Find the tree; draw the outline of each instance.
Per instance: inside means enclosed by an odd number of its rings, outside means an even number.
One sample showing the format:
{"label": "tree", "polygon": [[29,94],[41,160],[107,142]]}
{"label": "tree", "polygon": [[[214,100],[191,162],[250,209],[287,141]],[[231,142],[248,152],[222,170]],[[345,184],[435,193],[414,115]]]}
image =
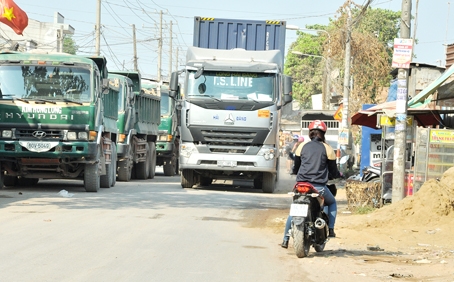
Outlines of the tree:
{"label": "tree", "polygon": [[[296,42],[292,43],[286,60],[285,67],[286,73],[293,77],[293,98],[298,101],[299,101],[303,108],[311,108],[311,95],[314,94],[322,93],[323,69],[319,66],[323,63],[322,52],[322,41],[316,36],[306,33],[298,31],[298,37]],[[293,50],[304,54],[315,55],[311,56],[301,55],[292,53]]]}
{"label": "tree", "polygon": [[71,35],[65,35],[63,39],[63,52],[75,55],[77,52],[79,47],[80,46],[76,45],[75,41],[72,37]]}
{"label": "tree", "polygon": [[[397,37],[399,26],[400,12],[395,12],[388,10],[357,7],[352,10],[351,41],[351,55],[352,59],[350,72],[353,79],[353,87],[350,92],[349,107],[350,116],[361,108],[362,104],[369,103],[376,103],[383,88],[389,85],[391,66],[393,39]],[[328,32],[319,32],[318,36],[303,32],[298,32],[298,39],[290,45],[286,63],[286,73],[294,78],[293,98],[298,101],[307,109],[310,105],[310,96],[322,92],[323,88],[324,61],[314,57],[304,57],[293,54],[292,51],[298,51],[302,53],[321,56],[329,60],[331,72],[329,77],[331,88],[323,91],[342,95],[344,66],[347,15],[345,3],[338,11],[337,15],[327,26],[319,25],[307,26],[308,29],[324,30]],[[338,74],[333,78],[334,73]]]}

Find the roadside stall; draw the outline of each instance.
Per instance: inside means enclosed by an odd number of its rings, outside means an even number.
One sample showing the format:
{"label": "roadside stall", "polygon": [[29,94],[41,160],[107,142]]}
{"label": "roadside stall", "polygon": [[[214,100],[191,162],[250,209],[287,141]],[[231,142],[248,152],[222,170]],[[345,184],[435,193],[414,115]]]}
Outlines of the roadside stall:
{"label": "roadside stall", "polygon": [[[381,157],[376,162],[380,164],[381,170],[380,176],[381,198],[386,202],[392,199],[393,160],[395,111],[395,101],[377,105],[366,110],[362,110],[352,116],[352,125],[357,125],[366,126],[375,129],[381,129],[380,141],[376,136],[370,138],[371,142],[370,148],[373,147],[372,142],[374,142],[376,148],[380,148],[381,152],[376,155]],[[427,109],[409,108],[408,110],[406,142],[405,167],[405,195],[413,195],[413,181],[414,177],[413,166],[413,161],[415,157],[415,147],[417,126],[430,127],[440,124],[441,119],[438,112]]]}

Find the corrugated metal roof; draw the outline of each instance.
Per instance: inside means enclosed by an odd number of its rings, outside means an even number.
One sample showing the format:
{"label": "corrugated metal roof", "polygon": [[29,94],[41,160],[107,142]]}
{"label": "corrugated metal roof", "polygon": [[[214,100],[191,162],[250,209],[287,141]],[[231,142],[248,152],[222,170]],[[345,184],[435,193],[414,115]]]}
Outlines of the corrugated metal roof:
{"label": "corrugated metal roof", "polygon": [[454,44],[449,44],[448,46],[447,44],[446,57],[446,67],[447,69],[452,65],[454,64]]}

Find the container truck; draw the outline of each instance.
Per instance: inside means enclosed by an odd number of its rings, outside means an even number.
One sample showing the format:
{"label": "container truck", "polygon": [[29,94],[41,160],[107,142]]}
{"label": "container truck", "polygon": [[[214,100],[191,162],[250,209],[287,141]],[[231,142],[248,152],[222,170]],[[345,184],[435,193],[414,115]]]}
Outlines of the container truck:
{"label": "container truck", "polygon": [[179,162],[179,139],[178,124],[180,111],[176,108],[176,100],[179,99],[179,96],[173,99],[169,97],[169,83],[146,78],[142,78],[142,87],[146,93],[156,94],[161,97],[161,122],[158,128],[159,131],[156,146],[157,155],[156,166],[163,166],[163,172],[165,176],[173,176],[179,173],[178,160]]}
{"label": "container truck", "polygon": [[97,192],[100,187],[108,188],[115,185],[116,150],[118,107],[118,91],[109,88],[108,74],[104,57],[87,57],[65,54],[49,54],[37,51],[29,53],[7,52],[0,52],[0,186],[31,185],[38,183],[39,179],[83,179],[86,192]]}
{"label": "container truck", "polygon": [[181,110],[181,137],[179,166],[181,173],[181,185],[185,188],[190,188],[197,184],[203,186],[210,185],[214,179],[253,179],[254,187],[266,193],[274,193],[279,169],[279,129],[281,107],[292,100],[291,93],[292,83],[291,78],[283,74],[286,24],[284,21],[260,21],[206,18],[195,17],[193,46],[188,48],[185,69],[171,74],[170,94],[173,98],[179,91],[179,76],[184,73],[185,95],[180,102]]}
{"label": "container truck", "polygon": [[119,113],[119,117],[117,125],[119,131],[117,156],[118,160],[118,181],[128,181],[132,178],[143,179],[154,178],[156,169],[156,144],[158,133],[158,127],[160,123],[160,97],[143,91],[141,85],[141,76],[139,72],[133,71],[109,71],[109,77],[112,83],[120,85],[120,96],[118,101]]}

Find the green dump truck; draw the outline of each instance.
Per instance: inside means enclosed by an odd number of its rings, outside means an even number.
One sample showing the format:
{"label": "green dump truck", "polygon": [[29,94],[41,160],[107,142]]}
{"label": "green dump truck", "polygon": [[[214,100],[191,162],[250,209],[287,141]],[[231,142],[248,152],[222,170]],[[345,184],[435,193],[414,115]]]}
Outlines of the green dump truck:
{"label": "green dump truck", "polygon": [[163,166],[163,171],[165,176],[172,176],[179,173],[179,168],[178,164],[179,158],[179,140],[180,142],[178,127],[179,115],[179,111],[176,106],[176,100],[169,97],[169,85],[165,82],[161,83],[152,79],[142,78],[142,87],[146,93],[161,95],[161,122],[159,126],[159,133],[156,145],[157,151],[157,159],[156,161],[158,166]]}
{"label": "green dump truck", "polygon": [[108,188],[115,185],[116,175],[116,150],[118,107],[118,91],[110,90],[105,57],[87,57],[65,54],[1,52],[0,57],[0,186],[33,185],[41,179],[83,179],[85,190],[89,192],[97,192],[100,187]]}
{"label": "green dump truck", "polygon": [[141,89],[141,78],[140,73],[132,71],[109,71],[109,78],[112,85],[120,87],[118,104],[119,116],[117,126],[119,131],[117,156],[118,158],[118,181],[128,181],[132,178],[143,179],[154,178],[156,167],[156,142],[158,134],[158,127],[160,123],[160,106],[161,100],[159,96],[146,93]]}

